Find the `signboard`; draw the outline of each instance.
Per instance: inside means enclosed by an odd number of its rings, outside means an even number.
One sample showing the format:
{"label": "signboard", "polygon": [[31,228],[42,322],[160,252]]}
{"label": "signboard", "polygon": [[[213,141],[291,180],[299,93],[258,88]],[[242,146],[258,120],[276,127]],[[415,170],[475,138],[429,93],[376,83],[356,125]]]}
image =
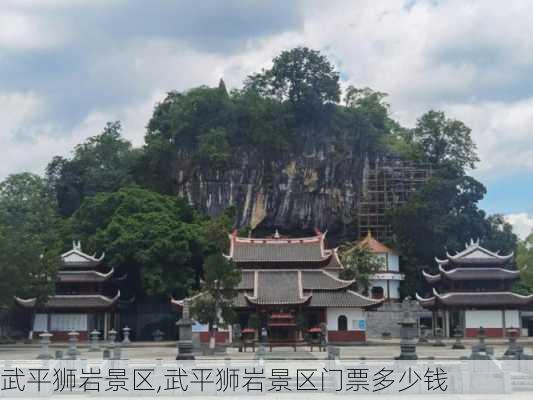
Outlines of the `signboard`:
{"label": "signboard", "polygon": [[364,331],[366,330],[366,321],[364,320],[359,320],[358,322],[359,330]]}
{"label": "signboard", "polygon": [[374,280],[397,280],[401,281],[405,279],[405,275],[404,274],[396,273],[377,273],[372,275],[371,279]]}
{"label": "signboard", "polygon": [[195,322],[192,326],[192,332],[208,332],[208,325],[206,324],[202,324],[198,322]]}

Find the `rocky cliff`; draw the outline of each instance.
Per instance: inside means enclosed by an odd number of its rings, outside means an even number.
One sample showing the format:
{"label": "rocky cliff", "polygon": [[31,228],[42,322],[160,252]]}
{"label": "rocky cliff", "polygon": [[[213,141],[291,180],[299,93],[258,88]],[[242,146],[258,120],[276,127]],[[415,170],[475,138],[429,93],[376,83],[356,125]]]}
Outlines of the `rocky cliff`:
{"label": "rocky cliff", "polygon": [[[230,206],[234,206],[237,212],[235,223],[238,227],[267,228],[282,228],[286,230],[309,230],[316,227],[322,230],[327,229],[331,232],[339,232],[347,225],[353,223],[356,213],[357,203],[362,185],[363,171],[366,155],[361,146],[349,146],[345,143],[333,142],[326,137],[326,140],[309,141],[302,146],[300,151],[268,158],[254,151],[239,151],[236,158],[237,162],[227,169],[214,171],[209,165],[202,165],[194,161],[194,155],[183,151],[179,152],[176,165],[177,193],[188,199],[189,203],[212,216],[218,215]],[[339,146],[346,146],[339,152]]]}

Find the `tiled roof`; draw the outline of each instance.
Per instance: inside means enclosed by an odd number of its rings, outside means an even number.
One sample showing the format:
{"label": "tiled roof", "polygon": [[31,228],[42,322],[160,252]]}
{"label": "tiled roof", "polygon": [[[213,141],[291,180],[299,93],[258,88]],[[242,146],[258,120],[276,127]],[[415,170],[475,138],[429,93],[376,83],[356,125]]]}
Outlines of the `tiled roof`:
{"label": "tiled roof", "polygon": [[254,238],[238,237],[235,232],[230,235],[230,252],[229,256],[237,263],[245,263],[249,264],[258,263],[323,263],[328,261],[333,253],[333,251],[324,248],[324,244],[325,234],[318,231],[316,236],[297,238],[281,238],[277,232],[273,238]]}
{"label": "tiled roof", "polygon": [[112,269],[107,273],[102,273],[95,271],[68,271],[62,270],[58,272],[57,276],[57,280],[62,283],[85,282],[102,282],[106,281],[112,277],[114,270]]}
{"label": "tiled roof", "polygon": [[242,271],[241,272],[241,280],[238,286],[237,287],[238,290],[253,290],[254,286],[254,277],[255,271],[251,270],[244,270]]}
{"label": "tiled roof", "polygon": [[265,305],[300,304],[308,303],[312,306],[323,307],[329,306],[336,307],[371,307],[381,303],[370,299],[357,293],[346,289],[354,282],[339,279],[327,271],[319,270],[264,270],[243,271],[241,283],[238,287],[239,295],[233,302],[235,307],[246,307],[250,304]]}
{"label": "tiled roof", "polygon": [[530,306],[533,302],[533,295],[525,296],[510,292],[454,292],[441,295],[435,292],[433,297],[423,298],[417,295],[417,299],[423,307],[432,308],[436,306],[462,307],[475,308],[486,308],[517,307]]}
{"label": "tiled roof", "polygon": [[252,296],[247,296],[249,301],[254,304],[302,304],[309,300],[309,296],[302,296],[301,277],[298,271],[256,271],[257,285]]}
{"label": "tiled roof", "polygon": [[427,282],[431,284],[434,284],[441,281],[442,279],[446,279],[455,281],[484,280],[515,280],[520,278],[520,271],[516,270],[511,270],[503,268],[457,268],[449,270],[444,270],[440,265],[438,274],[430,274],[424,271],[423,270],[423,275]]}
{"label": "tiled roof", "polygon": [[497,280],[508,279],[519,279],[520,275],[520,271],[501,268],[458,268],[446,271],[441,269],[441,274],[451,280],[488,280],[493,279]]}
{"label": "tiled roof", "polygon": [[364,239],[359,242],[359,245],[365,247],[374,253],[397,253],[382,243],[378,241],[372,236],[370,230],[367,235]]}
{"label": "tiled roof", "polygon": [[[120,291],[118,291],[115,297],[111,298],[103,295],[58,295],[50,296],[43,308],[79,309],[94,308],[108,308],[114,305],[120,299]],[[15,298],[16,302],[23,307],[32,308],[36,305],[36,299],[25,299]]]}
{"label": "tiled roof", "polygon": [[272,242],[268,243],[236,243],[234,247],[232,257],[235,262],[290,262],[322,262],[325,258],[322,254],[320,242],[300,243],[279,243]]}
{"label": "tiled roof", "polygon": [[339,291],[323,291],[321,292],[313,291],[309,306],[314,307],[352,307],[369,308],[378,306],[381,304],[381,300],[373,300],[351,290],[341,290]]}
{"label": "tiled roof", "polygon": [[97,266],[97,265],[101,264],[105,256],[104,252],[98,258],[94,255],[90,255],[83,252],[81,248],[81,244],[78,240],[78,242],[73,242],[73,248],[67,252],[61,255],[61,258],[64,266],[71,267],[85,267],[85,268]]}
{"label": "tiled roof", "polygon": [[302,270],[302,278],[303,288],[306,290],[333,290],[337,289],[346,288],[353,284],[355,281],[348,281],[337,278],[331,274],[322,270]]}
{"label": "tiled roof", "polygon": [[450,264],[459,266],[462,265],[468,266],[477,265],[482,266],[505,265],[512,259],[514,252],[507,255],[502,255],[490,251],[479,245],[479,240],[475,241],[471,240],[470,243],[466,243],[464,250],[454,255],[446,253],[446,259],[442,260],[436,259],[437,263],[444,266]]}

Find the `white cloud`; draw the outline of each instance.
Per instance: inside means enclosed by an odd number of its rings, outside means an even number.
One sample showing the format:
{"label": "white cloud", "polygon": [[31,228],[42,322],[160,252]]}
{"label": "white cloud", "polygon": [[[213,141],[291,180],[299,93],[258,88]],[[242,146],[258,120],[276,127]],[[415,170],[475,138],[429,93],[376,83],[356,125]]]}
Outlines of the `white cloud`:
{"label": "white cloud", "polygon": [[65,34],[60,27],[51,21],[29,13],[7,10],[0,10],[0,49],[21,50],[37,49],[40,50],[59,46],[65,38]]}
{"label": "white cloud", "polygon": [[479,168],[475,173],[481,177],[489,177],[493,179],[520,172],[533,171],[533,97],[519,101],[506,103],[502,102],[482,102],[475,104],[452,104],[445,107],[450,115],[463,121],[472,128],[473,138],[477,144],[481,160]]}
{"label": "white cloud", "polygon": [[[66,154],[77,141],[99,132],[107,120],[122,119],[125,135],[139,145],[155,101],[161,99],[168,90],[182,90],[202,84],[215,85],[221,76],[229,87],[239,86],[247,75],[269,65],[272,58],[282,50],[299,45],[304,45],[322,50],[336,63],[346,84],[371,87],[389,93],[394,116],[407,125],[412,125],[421,114],[430,108],[444,109],[452,117],[462,119],[471,127],[482,159],[477,176],[484,178],[533,171],[533,146],[529,143],[533,126],[533,53],[531,49],[533,3],[509,0],[503,9],[497,1],[376,1],[360,2],[346,1],[302,3],[303,24],[288,25],[268,34],[241,34],[242,29],[215,29],[219,34],[210,47],[168,32],[158,35],[157,24],[151,22],[149,34],[120,34],[111,20],[101,26],[96,22],[101,15],[115,19],[127,3],[131,13],[132,3],[120,2],[110,6],[105,2],[55,0],[51,2],[34,2],[30,0],[10,0],[0,15],[0,47],[5,46],[32,54],[52,45],[58,51],[59,61],[35,65],[34,72],[21,79],[24,89],[9,89],[11,94],[0,95],[0,106],[10,101],[12,105],[0,111],[0,129],[3,145],[21,146],[11,135],[20,135],[33,138],[32,146],[24,151],[32,157],[7,157],[0,169],[0,176],[26,169],[38,170],[46,164],[48,154]],[[240,42],[231,51],[213,50],[224,34]],[[80,10],[92,11],[91,17],[80,21],[80,28],[68,18],[71,8],[80,16]],[[58,118],[71,118],[71,103],[77,101],[76,120],[66,128]],[[4,74],[0,76],[8,84],[17,77],[11,65],[11,76]],[[72,89],[75,97],[61,94]],[[55,95],[53,106],[46,97]],[[31,79],[40,75],[41,79],[36,82]],[[212,37],[207,32],[202,40]],[[46,114],[52,106],[54,113]]]}
{"label": "white cloud", "polygon": [[[156,93],[143,102],[126,107],[101,111],[94,111],[88,114],[85,119],[67,132],[61,131],[61,126],[32,121],[41,119],[43,112],[43,101],[31,93],[23,94],[15,93],[0,95],[0,120],[3,126],[0,136],[0,147],[2,151],[2,162],[0,166],[0,176],[4,177],[14,172],[27,171],[42,174],[45,166],[55,155],[69,156],[75,146],[89,137],[100,133],[107,122],[118,120],[123,121],[123,127],[124,137],[131,141],[135,146],[142,146],[145,127],[152,113],[154,104],[162,98],[162,94]],[[26,131],[31,132],[22,138],[14,133],[24,125]]]}
{"label": "white cloud", "polygon": [[506,220],[513,225],[513,230],[521,239],[525,239],[529,234],[533,233],[533,216],[526,213],[518,213],[514,214],[510,214],[505,216]]}

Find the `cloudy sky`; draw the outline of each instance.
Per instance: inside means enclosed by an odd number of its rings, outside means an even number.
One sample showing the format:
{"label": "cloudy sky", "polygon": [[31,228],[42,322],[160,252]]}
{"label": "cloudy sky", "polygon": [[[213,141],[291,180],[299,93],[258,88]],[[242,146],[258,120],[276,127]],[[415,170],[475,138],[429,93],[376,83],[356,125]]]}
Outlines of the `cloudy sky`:
{"label": "cloudy sky", "polygon": [[505,213],[522,237],[533,228],[533,17],[533,1],[517,1],[454,1],[352,1],[251,1],[87,0],[0,0],[0,144],[2,151],[0,177],[26,170],[41,173],[51,157],[57,154],[68,155],[73,146],[89,136],[99,133],[107,120],[122,120],[126,136],[136,145],[142,145],[145,126],[156,102],[172,89],[182,90],[202,84],[215,85],[222,76],[230,87],[238,87],[247,75],[269,65],[270,60],[282,50],[303,45],[324,51],[342,73],[343,85],[369,86],[388,93],[394,116],[407,126],[412,126],[420,115],[429,108],[441,109],[470,126],[482,160],[473,174],[487,186],[488,194],[482,205],[491,213]]}

